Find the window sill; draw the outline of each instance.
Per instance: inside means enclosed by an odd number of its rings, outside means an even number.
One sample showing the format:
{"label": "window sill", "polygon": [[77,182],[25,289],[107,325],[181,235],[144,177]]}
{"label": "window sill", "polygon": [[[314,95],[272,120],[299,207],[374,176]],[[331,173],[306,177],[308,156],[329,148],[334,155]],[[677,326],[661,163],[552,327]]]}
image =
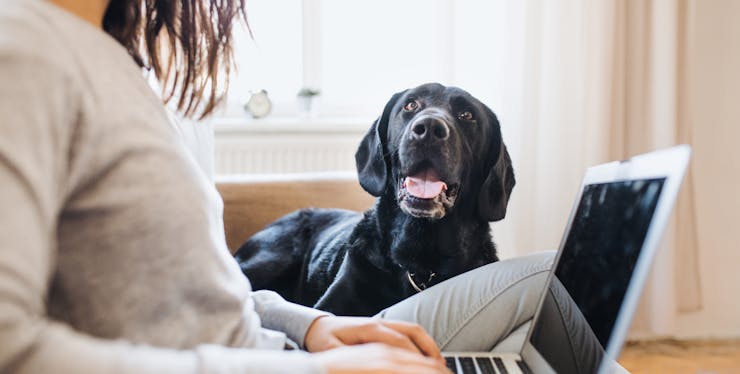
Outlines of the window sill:
{"label": "window sill", "polygon": [[310,118],[288,117],[272,117],[261,119],[255,119],[240,117],[219,117],[212,121],[214,130],[217,135],[234,134],[257,134],[306,133],[315,134],[320,133],[343,134],[352,134],[365,133],[369,128],[373,120],[360,118],[344,118],[326,117]]}

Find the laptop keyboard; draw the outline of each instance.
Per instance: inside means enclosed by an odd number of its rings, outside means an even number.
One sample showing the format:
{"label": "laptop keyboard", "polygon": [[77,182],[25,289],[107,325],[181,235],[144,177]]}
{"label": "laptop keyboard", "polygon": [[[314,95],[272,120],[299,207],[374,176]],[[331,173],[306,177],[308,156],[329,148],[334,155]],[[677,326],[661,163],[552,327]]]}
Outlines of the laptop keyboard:
{"label": "laptop keyboard", "polygon": [[519,360],[516,361],[516,362],[520,369],[524,374],[533,374],[529,368],[523,361]]}
{"label": "laptop keyboard", "polygon": [[[480,370],[482,374],[497,374],[497,373],[493,366],[492,362],[490,358],[482,357],[478,357],[477,356],[476,361]],[[504,372],[506,372],[505,369],[504,367]]]}
{"label": "laptop keyboard", "polygon": [[[457,356],[453,357],[445,357],[447,367],[455,374],[509,374],[509,371],[507,370],[503,360],[498,357],[486,357]],[[521,372],[527,374],[531,373],[531,372],[525,363],[516,359],[516,363]]]}
{"label": "laptop keyboard", "polygon": [[477,372],[475,368],[475,364],[472,358],[468,357],[458,357],[459,362],[462,369],[463,374],[477,374]]}
{"label": "laptop keyboard", "polygon": [[457,372],[457,368],[456,361],[454,357],[445,357],[446,365],[453,373],[456,373]]}
{"label": "laptop keyboard", "polygon": [[494,357],[493,360],[496,366],[501,373],[507,373],[507,370],[503,362],[503,360],[497,357]]}

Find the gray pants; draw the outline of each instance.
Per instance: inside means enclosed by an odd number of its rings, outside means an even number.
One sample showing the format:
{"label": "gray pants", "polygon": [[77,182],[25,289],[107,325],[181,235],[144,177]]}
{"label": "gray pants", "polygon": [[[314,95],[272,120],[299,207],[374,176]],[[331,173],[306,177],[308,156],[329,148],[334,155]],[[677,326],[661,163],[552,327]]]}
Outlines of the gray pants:
{"label": "gray pants", "polygon": [[[443,351],[472,352],[488,351],[502,353],[518,353],[523,345],[544,289],[548,274],[554,259],[556,251],[546,251],[530,255],[513,258],[486,265],[450,279],[413,296],[380,312],[376,317],[408,321],[420,324],[427,330]],[[570,322],[569,327],[561,329],[560,334],[571,334],[562,341],[580,342],[576,346],[566,347],[581,372],[595,372],[602,353],[590,348],[602,349],[591,330],[578,327],[588,326],[584,319],[575,317],[574,304],[563,303],[559,306],[553,307],[542,313],[557,313],[561,320]],[[611,369],[612,373],[629,373],[615,361]],[[564,294],[559,297],[555,291],[556,300],[572,300]]]}
{"label": "gray pants", "polygon": [[555,252],[549,251],[510,259],[483,266],[450,279],[413,296],[380,312],[379,317],[414,322],[424,326],[443,351],[489,351],[517,353],[522,346],[542,292]]}

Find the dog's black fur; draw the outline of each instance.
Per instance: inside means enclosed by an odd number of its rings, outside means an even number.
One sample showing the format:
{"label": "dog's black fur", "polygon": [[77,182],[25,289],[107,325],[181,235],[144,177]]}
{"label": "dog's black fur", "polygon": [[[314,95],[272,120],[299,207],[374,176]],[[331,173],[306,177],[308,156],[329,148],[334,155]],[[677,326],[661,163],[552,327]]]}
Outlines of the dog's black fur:
{"label": "dog's black fur", "polygon": [[[498,120],[490,109],[462,89],[432,83],[394,94],[362,141],[356,154],[356,162],[360,183],[365,190],[378,198],[374,207],[363,214],[335,209],[304,209],[282,217],[248,240],[236,253],[236,259],[255,289],[273,289],[288,300],[341,315],[369,316],[417,292],[407,278],[409,272],[420,287],[428,287],[466,271],[498,260],[489,230],[489,222],[504,218],[509,197],[515,182],[511,161],[502,139]],[[435,198],[416,198],[406,188],[406,178],[432,168],[447,188]]]}

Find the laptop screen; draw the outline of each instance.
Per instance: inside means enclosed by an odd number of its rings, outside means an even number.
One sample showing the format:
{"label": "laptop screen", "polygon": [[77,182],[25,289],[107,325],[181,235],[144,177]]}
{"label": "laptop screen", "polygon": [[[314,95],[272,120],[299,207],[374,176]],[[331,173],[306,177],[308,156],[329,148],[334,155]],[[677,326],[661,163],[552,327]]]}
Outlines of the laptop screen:
{"label": "laptop screen", "polygon": [[592,184],[585,186],[555,271],[529,341],[555,371],[561,373],[593,373],[597,370],[610,337],[655,210],[665,179],[660,178]]}

